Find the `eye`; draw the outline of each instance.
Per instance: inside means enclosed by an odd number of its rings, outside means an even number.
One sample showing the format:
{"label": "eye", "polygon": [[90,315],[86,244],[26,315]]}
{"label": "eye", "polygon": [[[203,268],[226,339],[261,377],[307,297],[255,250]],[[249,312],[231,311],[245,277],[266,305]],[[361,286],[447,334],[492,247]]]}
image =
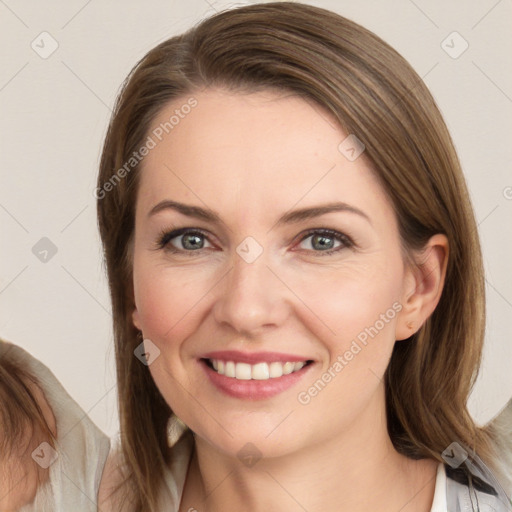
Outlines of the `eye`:
{"label": "eye", "polygon": [[338,252],[343,249],[353,247],[354,244],[350,238],[342,233],[328,229],[319,229],[310,231],[300,239],[300,244],[304,244],[306,241],[310,248],[302,246],[302,249],[311,250],[321,256],[328,255]]}
{"label": "eye", "polygon": [[[173,253],[178,253],[190,255],[194,253],[199,253],[204,249],[214,248],[213,246],[208,240],[208,236],[201,230],[197,228],[183,228],[174,230],[163,230],[158,237],[156,243],[156,248],[161,249]],[[300,239],[299,246],[301,250],[311,251],[320,256],[326,256],[340,251],[345,248],[351,248],[356,244],[346,235],[337,231],[328,229],[315,229],[308,232]],[[205,244],[210,244],[209,246],[205,246]]]}
{"label": "eye", "polygon": [[189,253],[196,252],[209,247],[205,247],[205,242],[209,244],[206,234],[201,231],[202,230],[187,228],[182,228],[177,230],[167,231],[165,230],[161,232],[157,240],[157,247],[175,253]]}

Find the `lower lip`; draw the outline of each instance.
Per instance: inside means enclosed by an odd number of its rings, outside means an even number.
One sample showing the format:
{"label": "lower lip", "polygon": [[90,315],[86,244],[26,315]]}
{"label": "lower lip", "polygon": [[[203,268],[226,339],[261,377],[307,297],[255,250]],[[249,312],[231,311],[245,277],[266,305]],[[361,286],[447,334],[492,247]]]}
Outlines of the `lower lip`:
{"label": "lower lip", "polygon": [[287,390],[299,382],[312,367],[313,363],[308,364],[298,371],[280,377],[263,380],[243,380],[227,377],[218,373],[207,365],[203,359],[199,361],[211,382],[222,392],[232,397],[249,400],[261,400],[273,397]]}

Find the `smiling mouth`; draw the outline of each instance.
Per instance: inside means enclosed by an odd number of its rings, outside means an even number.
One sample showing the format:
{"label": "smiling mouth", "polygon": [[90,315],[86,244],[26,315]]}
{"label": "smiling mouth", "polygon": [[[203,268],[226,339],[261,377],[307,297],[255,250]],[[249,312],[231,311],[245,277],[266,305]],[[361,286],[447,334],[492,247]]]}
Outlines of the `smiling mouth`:
{"label": "smiling mouth", "polygon": [[225,361],[218,359],[214,359],[204,358],[203,360],[207,366],[218,374],[230,378],[241,380],[269,380],[274,379],[300,371],[304,367],[310,365],[313,361],[309,360],[297,362],[262,362],[254,364],[250,364],[241,362]]}

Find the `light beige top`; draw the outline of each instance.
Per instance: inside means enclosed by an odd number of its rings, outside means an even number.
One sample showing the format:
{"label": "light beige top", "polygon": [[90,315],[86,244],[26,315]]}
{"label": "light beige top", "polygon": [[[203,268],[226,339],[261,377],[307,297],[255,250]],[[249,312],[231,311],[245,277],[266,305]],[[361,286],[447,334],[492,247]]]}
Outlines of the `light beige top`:
{"label": "light beige top", "polygon": [[0,357],[8,349],[39,381],[43,391],[56,419],[57,431],[56,453],[53,452],[50,446],[41,446],[41,451],[36,453],[41,457],[42,464],[49,464],[57,456],[49,467],[49,482],[44,497],[38,492],[33,503],[22,508],[22,512],[97,512],[97,493],[105,462],[110,449],[110,440],[91,420],[84,411],[70,396],[52,372],[42,363],[19,346],[0,340]]}

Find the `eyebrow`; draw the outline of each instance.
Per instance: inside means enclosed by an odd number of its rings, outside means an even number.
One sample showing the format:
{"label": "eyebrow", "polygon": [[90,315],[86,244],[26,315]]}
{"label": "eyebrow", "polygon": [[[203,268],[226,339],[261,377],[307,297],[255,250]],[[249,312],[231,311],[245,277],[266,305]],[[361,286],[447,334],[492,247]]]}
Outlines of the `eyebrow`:
{"label": "eyebrow", "polygon": [[[367,214],[361,210],[344,202],[333,202],[325,204],[291,211],[286,213],[276,222],[275,226],[287,224],[293,224],[333,212],[345,212],[355,214],[363,218],[372,225],[371,220]],[[148,214],[148,218],[164,210],[169,209],[177,211],[182,214],[188,216],[219,224],[223,223],[219,215],[212,210],[185,204],[171,200],[163,200],[154,206]]]}

